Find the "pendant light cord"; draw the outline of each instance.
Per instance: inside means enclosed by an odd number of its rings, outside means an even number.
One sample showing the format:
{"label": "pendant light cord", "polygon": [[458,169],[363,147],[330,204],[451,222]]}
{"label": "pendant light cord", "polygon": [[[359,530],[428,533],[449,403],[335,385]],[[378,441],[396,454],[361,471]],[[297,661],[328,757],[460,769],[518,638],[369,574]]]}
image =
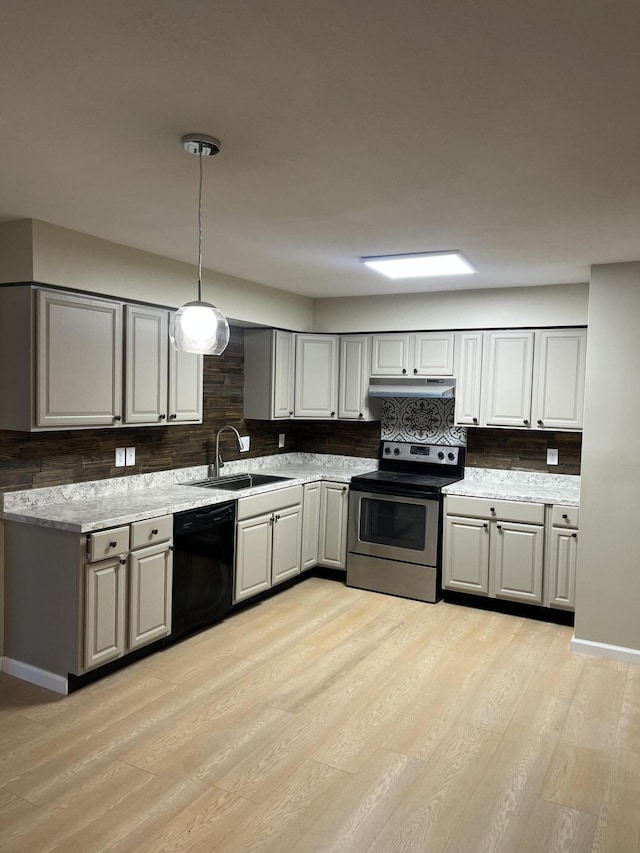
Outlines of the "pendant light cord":
{"label": "pendant light cord", "polygon": [[198,301],[202,302],[202,185],[203,181],[202,160],[202,145],[199,151],[199,185],[198,208],[198,223],[199,235],[198,258]]}

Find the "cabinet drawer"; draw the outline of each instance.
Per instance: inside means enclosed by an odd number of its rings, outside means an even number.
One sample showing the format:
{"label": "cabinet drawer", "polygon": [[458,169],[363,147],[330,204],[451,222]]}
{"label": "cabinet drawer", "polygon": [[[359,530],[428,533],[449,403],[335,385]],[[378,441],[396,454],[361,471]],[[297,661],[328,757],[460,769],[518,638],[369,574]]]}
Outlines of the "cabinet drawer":
{"label": "cabinet drawer", "polygon": [[87,554],[89,562],[105,559],[117,554],[126,553],[129,549],[129,526],[125,526],[90,534],[87,539]]}
{"label": "cabinet drawer", "polygon": [[579,507],[575,506],[570,506],[554,505],[552,509],[552,525],[558,527],[575,528],[579,528]]}
{"label": "cabinet drawer", "polygon": [[131,523],[131,550],[171,539],[173,530],[173,515],[166,515],[137,522]]}
{"label": "cabinet drawer", "polygon": [[303,485],[269,491],[265,493],[238,499],[237,520],[241,520],[255,516],[269,513],[282,508],[302,503],[303,491]]}
{"label": "cabinet drawer", "polygon": [[480,518],[508,520],[518,522],[537,524],[544,524],[544,504],[528,502],[490,499],[450,495],[446,499],[446,512],[450,515],[475,517]]}

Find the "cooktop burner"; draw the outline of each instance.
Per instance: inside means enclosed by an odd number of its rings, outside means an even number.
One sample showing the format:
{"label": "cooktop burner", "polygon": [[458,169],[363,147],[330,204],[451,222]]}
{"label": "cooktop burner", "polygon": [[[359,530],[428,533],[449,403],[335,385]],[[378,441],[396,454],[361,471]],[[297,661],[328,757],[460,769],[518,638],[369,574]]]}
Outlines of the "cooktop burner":
{"label": "cooktop burner", "polygon": [[368,489],[378,492],[398,493],[402,490],[424,495],[439,495],[441,489],[464,478],[464,448],[439,445],[430,445],[385,441],[380,445],[380,470],[353,477],[351,481],[352,488]]}

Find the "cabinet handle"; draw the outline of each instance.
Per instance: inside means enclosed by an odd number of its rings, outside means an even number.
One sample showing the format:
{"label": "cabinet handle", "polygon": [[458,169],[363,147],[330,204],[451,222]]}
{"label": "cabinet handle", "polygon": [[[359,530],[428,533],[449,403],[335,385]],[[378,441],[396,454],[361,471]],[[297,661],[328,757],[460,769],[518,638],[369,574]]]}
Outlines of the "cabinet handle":
{"label": "cabinet handle", "polygon": [[403,368],[402,370],[402,374],[406,374],[407,372],[406,368]]}
{"label": "cabinet handle", "polygon": [[170,545],[168,550],[170,551],[174,551],[175,547],[173,544],[171,545]]}
{"label": "cabinet handle", "polygon": [[495,507],[490,507],[490,511],[491,513],[495,513],[496,512]]}
{"label": "cabinet handle", "polygon": [[543,426],[543,422],[540,418],[537,422],[538,426]]}
{"label": "cabinet handle", "polygon": [[120,558],[119,562],[121,565],[125,565],[127,561],[126,560],[125,558]]}
{"label": "cabinet handle", "polygon": [[158,529],[152,529],[151,534],[154,535],[158,535]]}
{"label": "cabinet handle", "polygon": [[114,540],[109,542],[109,547],[113,548],[117,547],[117,541]]}
{"label": "cabinet handle", "polygon": [[499,524],[497,524],[496,527],[498,530],[502,530],[502,526]]}
{"label": "cabinet handle", "polygon": [[332,411],[330,414],[331,417],[334,417],[335,415],[335,411]]}
{"label": "cabinet handle", "polygon": [[293,411],[289,411],[289,416],[292,416],[293,415]]}
{"label": "cabinet handle", "polygon": [[525,424],[523,425],[529,425],[529,421],[530,420],[524,419],[523,423]]}
{"label": "cabinet handle", "polygon": [[175,413],[171,413],[173,414],[170,414],[169,418],[173,420],[177,419],[177,414]]}
{"label": "cabinet handle", "polygon": [[414,368],[413,371],[414,374],[417,374],[418,373],[418,369],[416,368]]}
{"label": "cabinet handle", "polygon": [[363,418],[363,414],[364,413],[360,412],[358,417],[361,418]]}
{"label": "cabinet handle", "polygon": [[343,493],[347,491],[347,486],[343,486],[342,489],[342,491]]}
{"label": "cabinet handle", "polygon": [[488,523],[484,522],[486,523],[483,523],[483,527],[484,529],[488,529]]}
{"label": "cabinet handle", "polygon": [[562,518],[566,520],[568,519],[568,515],[565,513],[566,514],[562,514]]}
{"label": "cabinet handle", "polygon": [[114,421],[117,422],[121,421],[122,419],[121,415],[114,415],[113,418]]}
{"label": "cabinet handle", "polygon": [[165,420],[166,418],[166,414],[160,414],[159,416],[159,420]]}
{"label": "cabinet handle", "polygon": [[576,534],[575,532],[571,534],[572,536],[572,538],[577,538],[577,532]]}
{"label": "cabinet handle", "polygon": [[280,517],[277,513],[274,517],[273,516],[275,522],[279,522],[278,521]]}
{"label": "cabinet handle", "polygon": [[474,424],[477,424],[478,422],[478,418],[474,417],[473,416],[472,420]]}

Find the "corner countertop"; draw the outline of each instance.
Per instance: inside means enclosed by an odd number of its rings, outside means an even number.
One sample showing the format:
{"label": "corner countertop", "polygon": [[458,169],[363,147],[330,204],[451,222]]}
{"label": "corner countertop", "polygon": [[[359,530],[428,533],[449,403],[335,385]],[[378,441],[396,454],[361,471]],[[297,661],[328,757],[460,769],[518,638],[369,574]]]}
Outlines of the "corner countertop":
{"label": "corner countertop", "polygon": [[235,492],[220,489],[199,487],[188,484],[206,478],[208,474],[206,466],[61,486],[0,494],[1,519],[64,530],[76,533],[86,533],[163,515],[223,503],[252,495],[321,480],[349,483],[352,476],[378,468],[377,459],[305,453],[291,453],[226,464],[222,473],[232,475],[248,471],[272,473],[291,478],[281,482],[254,487]]}
{"label": "corner countertop", "polygon": [[444,488],[443,494],[496,499],[564,505],[580,505],[580,476],[479,468],[466,468],[464,479]]}

